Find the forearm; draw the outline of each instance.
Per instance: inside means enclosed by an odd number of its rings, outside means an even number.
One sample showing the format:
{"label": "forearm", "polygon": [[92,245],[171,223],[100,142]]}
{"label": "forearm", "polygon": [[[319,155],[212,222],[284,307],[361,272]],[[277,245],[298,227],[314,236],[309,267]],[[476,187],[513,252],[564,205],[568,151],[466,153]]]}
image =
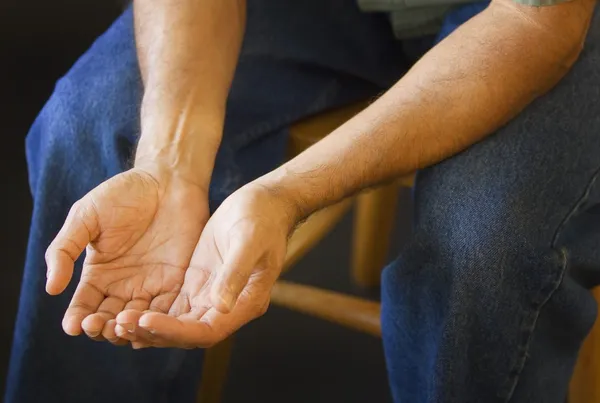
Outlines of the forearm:
{"label": "forearm", "polygon": [[135,0],[134,7],[136,38],[138,57],[144,83],[144,92],[141,111],[141,135],[136,154],[136,165],[158,162],[202,186],[208,186],[223,129],[226,101],[240,50],[245,24],[245,0]]}
{"label": "forearm", "polygon": [[[574,5],[578,8],[569,10],[569,19],[561,17],[561,7],[575,7],[572,3],[551,7],[552,17],[531,19],[520,6],[497,2],[465,24],[429,52],[389,91],[362,112],[305,152],[259,180],[258,182],[289,200],[294,209],[292,216],[301,219],[316,210],[363,189],[430,165],[459,152],[497,129],[518,113],[535,98],[549,89],[560,80],[577,57],[590,19],[593,1],[583,0]],[[554,35],[551,30],[557,21],[564,21],[558,30]],[[546,9],[534,9],[539,13],[545,13]]]}

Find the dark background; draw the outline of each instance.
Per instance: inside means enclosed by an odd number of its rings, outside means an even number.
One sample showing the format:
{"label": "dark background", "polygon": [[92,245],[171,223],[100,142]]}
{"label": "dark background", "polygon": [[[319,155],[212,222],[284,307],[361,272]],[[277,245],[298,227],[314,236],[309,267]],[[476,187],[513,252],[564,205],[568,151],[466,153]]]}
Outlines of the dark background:
{"label": "dark background", "polygon": [[[66,72],[76,59],[122,10],[124,2],[117,0],[88,1],[78,0],[1,0],[0,5],[0,151],[0,223],[1,289],[0,298],[0,396],[3,390],[21,279],[31,207],[24,153],[24,138],[30,125],[52,91],[55,81]],[[271,308],[268,314],[245,328],[238,335],[224,402],[248,402],[260,400],[266,402],[390,402],[381,345],[377,339],[278,308]],[[378,290],[359,290],[349,280],[348,262],[352,217],[347,217],[339,226],[289,274],[288,278],[341,291],[378,298]],[[407,217],[405,208],[399,218],[400,228],[406,228]],[[397,233],[393,249],[397,252],[404,234]]]}

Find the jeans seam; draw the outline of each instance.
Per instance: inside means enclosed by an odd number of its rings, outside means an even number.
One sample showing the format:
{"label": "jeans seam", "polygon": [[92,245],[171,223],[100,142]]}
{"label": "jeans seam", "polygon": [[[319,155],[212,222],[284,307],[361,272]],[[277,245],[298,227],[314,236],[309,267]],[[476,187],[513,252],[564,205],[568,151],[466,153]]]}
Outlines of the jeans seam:
{"label": "jeans seam", "polygon": [[562,264],[557,276],[545,287],[543,287],[538,296],[542,299],[534,301],[533,309],[533,313],[528,319],[531,323],[525,326],[522,332],[523,342],[519,344],[519,357],[515,365],[509,374],[508,387],[509,388],[505,403],[509,403],[513,395],[518,383],[519,377],[524,367],[528,355],[531,342],[540,312],[544,306],[550,299],[563,281],[568,263],[568,254],[566,248],[557,248],[558,240],[562,231],[571,219],[587,201],[600,173],[600,166],[594,172],[587,184],[582,194],[558,225],[551,240],[550,248],[558,253],[562,256]]}
{"label": "jeans seam", "polygon": [[592,189],[595,184],[600,173],[600,166],[594,172],[585,189],[583,193],[569,212],[563,219],[557,228],[553,236],[550,246],[555,250],[561,232],[567,224],[569,220],[574,216],[585,203],[588,199]]}
{"label": "jeans seam", "polygon": [[560,254],[562,258],[562,263],[560,268],[553,279],[546,286],[542,288],[538,294],[538,298],[533,303],[532,312],[525,320],[526,323],[522,326],[521,336],[522,340],[519,344],[518,358],[515,364],[509,373],[509,377],[507,381],[507,385],[508,391],[506,395],[505,403],[509,403],[513,396],[521,373],[525,365],[534,332],[541,310],[554,294],[562,282],[566,271],[568,258],[566,249],[562,248],[557,250],[553,248],[556,252]]}

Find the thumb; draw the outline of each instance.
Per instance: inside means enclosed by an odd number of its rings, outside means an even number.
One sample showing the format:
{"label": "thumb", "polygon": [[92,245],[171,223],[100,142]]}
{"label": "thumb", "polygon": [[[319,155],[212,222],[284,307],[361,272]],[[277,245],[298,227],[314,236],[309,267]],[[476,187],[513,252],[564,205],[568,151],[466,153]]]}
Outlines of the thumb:
{"label": "thumb", "polygon": [[240,241],[234,241],[229,247],[228,252],[220,269],[211,287],[210,299],[216,310],[222,313],[229,313],[234,307],[239,296],[247,284],[252,273],[258,262],[256,254],[252,247]]}
{"label": "thumb", "polygon": [[87,202],[85,198],[74,204],[70,210],[63,226],[48,248],[46,252],[45,258],[47,266],[47,273],[46,292],[52,295],[60,294],[66,287],[71,279],[75,262],[89,243],[98,235],[99,228],[98,224],[97,215],[92,203]]}

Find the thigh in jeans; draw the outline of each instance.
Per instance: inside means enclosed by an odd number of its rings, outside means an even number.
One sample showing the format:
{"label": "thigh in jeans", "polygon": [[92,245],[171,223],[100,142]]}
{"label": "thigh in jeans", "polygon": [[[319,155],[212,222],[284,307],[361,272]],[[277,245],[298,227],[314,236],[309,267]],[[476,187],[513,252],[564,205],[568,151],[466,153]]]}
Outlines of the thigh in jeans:
{"label": "thigh in jeans", "polygon": [[415,220],[414,237],[397,260],[384,271],[382,292],[384,343],[392,390],[396,401],[422,403],[528,402],[564,403],[570,378],[580,345],[595,321],[597,306],[588,288],[598,283],[600,234],[598,173],[600,168],[600,21],[597,14],[590,29],[585,48],[578,62],[556,88],[534,102],[520,115],[496,133],[461,153],[419,173],[415,190]]}

